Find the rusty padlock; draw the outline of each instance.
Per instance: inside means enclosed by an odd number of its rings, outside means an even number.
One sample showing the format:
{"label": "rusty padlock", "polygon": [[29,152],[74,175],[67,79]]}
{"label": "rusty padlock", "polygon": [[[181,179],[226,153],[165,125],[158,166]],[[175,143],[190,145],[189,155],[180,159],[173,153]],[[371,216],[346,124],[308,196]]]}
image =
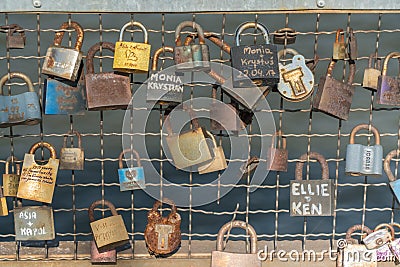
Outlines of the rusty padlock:
{"label": "rusty padlock", "polygon": [[[93,202],[90,206],[88,210],[88,214],[90,222],[90,226],[92,231],[94,240],[99,251],[102,252],[109,250],[114,249],[125,244],[129,242],[129,238],[122,216],[118,215],[117,211],[115,207],[110,201],[106,200],[98,200]],[[95,207],[100,205],[105,205],[111,210],[112,216],[104,218],[99,220],[95,220],[94,215],[94,211]]]}
{"label": "rusty padlock", "polygon": [[336,32],[336,36],[335,41],[333,45],[333,54],[332,58],[335,60],[341,60],[345,59],[346,53],[346,47],[344,37],[344,33],[343,29],[338,29]]}
{"label": "rusty padlock", "polygon": [[326,77],[321,77],[320,80],[317,93],[316,94],[313,101],[313,108],[314,108],[334,117],[343,120],[347,120],[349,116],[350,109],[354,92],[354,88],[352,84],[354,79],[356,68],[355,61],[349,60],[350,67],[350,72],[346,83],[344,83],[331,77],[334,68],[337,60],[331,60],[327,72]]}
{"label": "rusty padlock", "polygon": [[[283,136],[283,132],[282,131],[278,131],[273,135],[272,139],[271,146],[268,150],[267,164],[267,168],[268,170],[277,171],[287,172],[288,162],[288,151],[286,147],[286,137]],[[281,145],[275,149],[275,136],[276,136],[278,140],[277,144]],[[279,138],[281,138],[280,142]]]}
{"label": "rusty padlock", "polygon": [[222,146],[217,146],[217,143],[215,138],[213,134],[207,131],[208,135],[212,139],[214,146],[213,150],[214,156],[213,160],[208,164],[201,166],[198,167],[199,174],[211,173],[212,172],[219,171],[223,170],[227,168],[227,165],[225,155]]}
{"label": "rusty padlock", "polygon": [[[6,161],[5,166],[5,172],[3,175],[3,190],[4,196],[9,197],[17,197],[18,188],[20,179],[20,164],[15,162],[19,161],[18,160],[15,156],[9,156]],[[15,173],[9,173],[10,162],[11,164],[15,163],[15,167],[14,169]]]}
{"label": "rusty padlock", "polygon": [[86,58],[87,62],[86,67],[87,72],[85,76],[86,88],[86,97],[88,110],[103,110],[122,109],[126,109],[131,101],[132,95],[129,76],[116,74],[112,72],[94,73],[93,59],[96,52],[100,50],[100,47],[114,52],[114,44],[107,42],[99,42],[91,47],[88,52]]}
{"label": "rusty padlock", "polygon": [[349,58],[352,60],[357,60],[358,54],[358,49],[357,40],[355,36],[354,32],[352,28],[349,28]]}
{"label": "rusty padlock", "polygon": [[23,49],[25,46],[26,38],[24,30],[20,25],[16,24],[9,24],[11,25],[7,25],[0,27],[1,29],[5,29],[7,30],[6,41],[6,48],[9,49]]}
{"label": "rusty padlock", "polygon": [[3,191],[1,187],[0,188],[0,216],[8,216],[8,210],[6,198],[3,193]]}
{"label": "rusty padlock", "polygon": [[[145,183],[145,179],[144,170],[141,164],[139,153],[135,150],[130,148],[122,151],[119,156],[119,166],[118,173],[120,185],[120,191],[125,191],[138,189],[142,189],[146,188]],[[137,167],[133,167],[123,168],[123,156],[129,153],[135,157],[137,163]]]}
{"label": "rusty padlock", "polygon": [[287,27],[274,31],[273,38],[274,44],[286,45],[295,43],[296,39],[296,34],[297,36],[295,29]]}
{"label": "rusty padlock", "polygon": [[[74,130],[75,131],[69,131],[64,137],[64,142],[60,152],[60,169],[65,170],[83,170],[84,168],[84,162],[85,160],[84,155],[84,151],[82,147],[81,135],[78,131]],[[67,137],[70,135],[76,135],[78,140],[78,147],[67,147]]]}
{"label": "rusty padlock", "polygon": [[381,74],[381,67],[380,65],[381,61],[379,57],[375,56],[375,53],[371,53],[369,57],[368,64],[368,68],[365,68],[364,73],[362,86],[367,89],[369,89],[375,91],[378,89],[378,81],[379,77]]}
{"label": "rusty padlock", "polygon": [[[51,203],[52,201],[58,171],[59,161],[56,157],[56,150],[51,144],[42,141],[36,143],[32,146],[27,154],[25,154],[21,174],[17,197],[30,200],[47,203]],[[46,148],[50,151],[50,157],[47,163],[43,165],[37,164],[34,158],[36,150],[41,147]]]}
{"label": "rusty padlock", "polygon": [[400,52],[391,52],[385,57],[381,74],[378,79],[377,102],[379,104],[390,105],[394,105],[396,106],[400,105],[400,76],[387,76],[388,64],[390,59],[396,57],[400,56]]}
{"label": "rusty padlock", "polygon": [[[236,220],[227,223],[222,226],[219,231],[217,237],[217,251],[212,251],[211,266],[214,267],[230,267],[234,266],[249,267],[261,267],[262,263],[258,256],[257,251],[257,235],[255,229],[249,224],[243,221]],[[224,235],[233,228],[240,228],[246,231],[250,236],[250,253],[246,254],[240,253],[232,253],[224,251]]]}
{"label": "rusty padlock", "polygon": [[147,216],[147,223],[144,234],[146,244],[148,249],[151,254],[160,255],[169,255],[175,252],[179,248],[181,241],[181,232],[180,228],[181,222],[181,218],[176,208],[175,203],[171,200],[164,198],[162,202],[171,206],[171,212],[165,217],[162,216],[158,209],[160,208],[162,204],[160,201],[156,201]]}
{"label": "rusty padlock", "polygon": [[[81,49],[84,38],[84,32],[82,27],[75,21],[65,22],[61,25],[60,30],[56,33],[54,38],[53,45],[48,48],[42,68],[42,73],[48,75],[57,77],[72,81],[75,81],[79,78],[78,75],[81,64],[82,56]],[[62,40],[66,30],[71,28],[75,29],[77,35],[77,39],[74,48],[61,47]]]}

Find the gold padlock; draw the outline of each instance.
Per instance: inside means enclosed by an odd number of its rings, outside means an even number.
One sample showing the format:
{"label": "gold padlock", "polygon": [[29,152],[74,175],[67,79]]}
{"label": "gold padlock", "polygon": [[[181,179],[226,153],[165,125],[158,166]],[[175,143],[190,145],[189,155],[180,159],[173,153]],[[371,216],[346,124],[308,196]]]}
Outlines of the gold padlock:
{"label": "gold padlock", "polygon": [[214,153],[214,157],[212,161],[208,164],[203,166],[199,166],[198,170],[200,175],[201,174],[209,173],[213,172],[223,170],[227,168],[227,165],[225,155],[222,146],[217,146],[217,143],[215,138],[214,135],[207,131],[208,135],[213,141],[214,147],[213,149]]}
{"label": "gold padlock", "polygon": [[[56,150],[51,144],[42,141],[34,144],[30,149],[28,154],[25,154],[17,196],[19,198],[41,202],[48,203],[52,202],[58,169],[59,161],[56,157]],[[47,163],[43,165],[37,164],[34,158],[34,152],[40,147],[47,148],[50,152],[50,157]]]}
{"label": "gold padlock", "polygon": [[[4,196],[9,197],[17,197],[18,188],[19,184],[20,176],[20,164],[16,163],[19,160],[14,156],[9,156],[6,161],[5,166],[5,174],[3,174],[3,190]],[[15,167],[16,173],[9,173],[9,166],[11,162],[12,166],[14,162],[15,163]]]}
{"label": "gold padlock", "polygon": [[[147,72],[149,68],[150,54],[151,46],[148,42],[148,34],[146,28],[139,22],[127,22],[121,29],[118,42],[116,42],[115,49],[113,65],[114,70],[124,72],[130,73],[137,72]],[[123,35],[127,27],[132,27],[134,26],[138,27],[143,31],[144,37],[144,43],[130,42],[126,42],[122,41]]]}
{"label": "gold padlock", "polygon": [[79,132],[77,131],[70,131],[66,134],[68,135],[72,134],[77,136],[78,140],[78,147],[66,147],[67,145],[67,136],[64,136],[64,143],[60,153],[60,169],[69,170],[83,170],[84,168],[84,151],[82,148],[81,136]]}

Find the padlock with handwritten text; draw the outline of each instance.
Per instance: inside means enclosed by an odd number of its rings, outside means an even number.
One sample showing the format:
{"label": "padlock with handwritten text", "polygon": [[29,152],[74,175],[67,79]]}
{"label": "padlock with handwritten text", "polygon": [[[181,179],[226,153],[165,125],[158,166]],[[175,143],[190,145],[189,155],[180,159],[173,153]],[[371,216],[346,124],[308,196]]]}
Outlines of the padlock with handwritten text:
{"label": "padlock with handwritten text", "polygon": [[302,101],[306,99],[311,96],[314,89],[314,77],[312,72],[307,66],[304,57],[297,52],[296,50],[292,49],[288,49],[284,50],[280,50],[278,53],[278,59],[281,59],[285,53],[293,55],[292,62],[288,64],[284,65],[279,63],[280,76],[280,80],[277,88],[282,97],[289,101],[295,102]]}
{"label": "padlock with handwritten text", "polygon": [[[64,138],[64,143],[62,149],[61,147],[60,156],[60,169],[65,170],[83,170],[84,168],[84,151],[82,147],[81,134],[77,131],[69,131]],[[76,135],[78,140],[78,147],[67,147],[67,137],[70,135]]]}
{"label": "padlock with handwritten text", "polygon": [[390,168],[390,162],[393,158],[397,156],[398,158],[400,155],[400,153],[398,153],[398,150],[391,150],[393,151],[389,152],[385,158],[384,163],[384,170],[390,182],[389,184],[391,189],[397,200],[400,204],[400,180],[397,180]]}
{"label": "padlock with handwritten text", "polygon": [[[233,72],[233,87],[249,87],[249,81],[251,80],[258,86],[274,85],[278,83],[280,78],[277,51],[277,46],[270,44],[268,30],[262,23],[248,22],[243,22],[236,30],[235,34],[236,46],[231,47],[231,57]],[[266,44],[248,45],[240,45],[240,36],[243,31],[252,28],[256,28],[262,32]]]}
{"label": "padlock with handwritten text", "polygon": [[400,76],[387,76],[388,66],[389,60],[394,57],[400,57],[400,52],[391,52],[385,57],[381,74],[378,79],[377,102],[379,104],[400,106]]}
{"label": "padlock with handwritten text", "polygon": [[390,224],[384,223],[377,225],[374,230],[376,231],[381,229],[385,226],[390,232],[390,241],[376,249],[377,257],[377,261],[380,262],[393,262],[393,260],[397,266],[400,262],[400,238],[395,238],[394,226],[395,227],[400,228],[400,224],[395,222],[394,222]]}
{"label": "padlock with handwritten text", "polygon": [[[333,216],[334,210],[334,185],[333,180],[329,179],[329,173],[328,164],[323,156],[316,152],[310,152],[310,154],[303,154],[296,165],[296,171],[295,180],[290,181],[290,216]],[[303,169],[304,163],[308,158],[315,159],[320,163],[322,170],[321,180],[303,180]]]}
{"label": "padlock with handwritten text", "polygon": [[[287,172],[288,162],[288,151],[286,147],[286,137],[283,136],[283,132],[281,131],[277,131],[274,135],[271,143],[271,147],[268,150],[267,164],[267,168],[268,170],[277,171]],[[277,144],[281,145],[275,149],[275,136],[276,136],[278,140]],[[280,142],[279,143],[279,138],[281,138]]]}
{"label": "padlock with handwritten text", "polygon": [[[125,191],[139,189],[145,189],[145,181],[144,170],[141,164],[140,157],[137,151],[133,149],[125,149],[120,153],[119,158],[119,166],[118,173],[120,185],[120,191]],[[123,157],[130,159],[125,155],[132,154],[135,158],[137,163],[137,167],[123,168]]]}
{"label": "padlock with handwritten text", "polygon": [[218,146],[215,138],[213,134],[207,131],[208,135],[212,140],[213,144],[213,151],[214,157],[212,161],[208,164],[201,166],[198,167],[199,174],[204,174],[223,170],[227,168],[227,165],[225,155],[222,146]]}
{"label": "padlock with handwritten text", "polygon": [[[65,22],[60,26],[60,31],[56,32],[54,40],[53,45],[48,48],[42,68],[42,73],[47,75],[61,78],[72,81],[76,81],[79,77],[78,76],[81,65],[82,56],[81,49],[84,38],[84,32],[82,27],[75,21]],[[71,28],[76,31],[77,37],[74,49],[60,46],[65,33],[65,31],[63,31]]]}
{"label": "padlock with handwritten text", "polygon": [[[121,28],[119,38],[115,45],[115,52],[113,64],[113,69],[117,71],[129,73],[138,72],[146,72],[149,70],[149,66],[151,46],[148,42],[148,33],[146,29],[142,23],[135,21],[133,22],[128,22]],[[135,27],[133,26],[139,27],[144,35],[144,43],[123,41],[123,35],[125,31],[128,27]]]}
{"label": "padlock with handwritten text", "polygon": [[[90,225],[95,243],[99,251],[102,252],[109,250],[114,249],[123,245],[129,242],[129,238],[122,216],[118,215],[117,211],[115,207],[110,201],[104,200],[97,200],[92,203],[88,210],[88,214],[90,222]],[[104,218],[99,220],[95,220],[94,213],[95,206],[104,205],[110,209],[112,216]]]}
{"label": "padlock with handwritten text", "polygon": [[[9,156],[6,161],[5,166],[5,172],[3,175],[3,190],[4,196],[11,197],[17,197],[18,188],[20,179],[20,164],[15,162],[19,161],[18,160],[15,156]],[[13,173],[9,173],[10,163],[12,164],[14,163],[15,164],[14,171]]]}
{"label": "padlock with handwritten text", "polygon": [[7,216],[8,214],[8,210],[6,198],[3,193],[3,191],[1,187],[0,188],[0,216]]}
{"label": "padlock with handwritten text", "polygon": [[160,71],[157,70],[158,61],[160,54],[165,52],[174,53],[174,48],[167,46],[160,48],[154,52],[150,77],[147,84],[147,101],[151,102],[155,102],[161,105],[167,105],[171,104],[175,105],[181,103],[183,98],[183,83],[181,77],[174,71],[168,69]]}
{"label": "padlock with handwritten text", "polygon": [[333,54],[332,58],[335,60],[341,60],[345,59],[346,53],[346,47],[344,37],[344,33],[343,29],[338,29],[336,32],[336,36],[335,41],[333,45]]}
{"label": "padlock with handwritten text", "polygon": [[321,77],[320,80],[317,93],[316,94],[313,101],[313,108],[314,108],[334,117],[343,120],[347,120],[349,116],[350,109],[354,92],[353,82],[356,69],[355,61],[349,59],[349,64],[350,72],[346,83],[335,79],[331,76],[337,60],[331,60],[325,77]]}
{"label": "padlock with handwritten text", "polygon": [[96,52],[100,50],[100,47],[114,52],[114,44],[107,42],[99,42],[90,48],[87,54],[86,61],[87,59],[85,80],[86,86],[86,90],[87,110],[103,110],[122,109],[126,109],[132,97],[132,95],[129,77],[111,72],[94,73],[93,59]]}
{"label": "padlock with handwritten text", "polygon": [[[51,203],[52,201],[58,171],[59,161],[56,157],[56,150],[50,143],[42,141],[34,144],[30,149],[28,154],[25,154],[21,174],[17,197],[30,200],[47,203]],[[35,151],[41,147],[48,149],[50,153],[50,158],[46,164],[38,164],[35,160]]]}
{"label": "padlock with handwritten text", "polygon": [[378,89],[378,81],[379,77],[381,74],[380,65],[381,61],[380,58],[377,58],[374,53],[371,53],[369,57],[368,63],[368,67],[364,69],[364,73],[362,86],[365,88],[375,91]]}
{"label": "padlock with handwritten text", "polygon": [[359,124],[352,129],[350,136],[350,141],[347,146],[346,157],[346,164],[345,171],[347,175],[356,176],[361,176],[365,175],[378,177],[382,175],[382,167],[383,149],[380,143],[380,135],[378,129],[371,125],[371,130],[374,135],[375,139],[375,145],[370,146],[370,145],[365,146],[360,144],[355,144],[355,136],[358,131],[364,129],[369,131],[369,124]]}
{"label": "padlock with handwritten text", "polygon": [[[0,96],[0,128],[3,128],[18,125],[33,125],[37,124],[42,121],[39,99],[37,94],[34,90],[33,84],[28,76],[22,73],[18,72],[12,72],[3,76],[0,80],[1,95]],[[26,83],[28,87],[28,91],[20,94],[14,95],[4,95],[4,85],[8,80],[14,78],[23,79]]]}
{"label": "padlock with handwritten text", "polygon": [[[227,223],[222,226],[219,231],[217,237],[217,244],[216,251],[212,251],[211,267],[229,267],[233,266],[250,267],[261,267],[262,263],[257,253],[257,235],[255,229],[249,224],[243,221],[236,220]],[[228,252],[224,251],[224,235],[233,228],[240,228],[246,231],[250,236],[250,253],[236,253]]]}
{"label": "padlock with handwritten text", "polygon": [[175,252],[179,248],[181,241],[181,232],[180,228],[181,224],[181,218],[176,208],[175,203],[171,200],[164,198],[162,202],[171,206],[171,212],[165,217],[162,216],[158,209],[160,208],[162,204],[160,201],[156,201],[147,216],[147,223],[144,234],[147,247],[150,253],[157,255],[168,255]]}
{"label": "padlock with handwritten text", "polygon": [[0,27],[0,28],[5,29],[7,30],[6,41],[6,47],[9,49],[23,49],[25,46],[26,38],[24,30],[20,25],[16,24],[9,24],[11,25],[7,25]]}

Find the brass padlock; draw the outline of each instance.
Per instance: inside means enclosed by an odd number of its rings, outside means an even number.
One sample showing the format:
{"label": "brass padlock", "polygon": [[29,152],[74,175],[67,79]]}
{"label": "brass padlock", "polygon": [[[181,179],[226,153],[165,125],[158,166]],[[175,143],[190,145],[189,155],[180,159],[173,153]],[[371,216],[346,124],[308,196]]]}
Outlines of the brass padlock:
{"label": "brass padlock", "polygon": [[12,25],[7,25],[0,27],[2,29],[7,29],[6,41],[6,45],[7,49],[23,49],[25,46],[26,38],[25,33],[23,28],[17,24],[10,24]]}
{"label": "brass padlock", "polygon": [[364,73],[362,86],[367,89],[369,89],[375,91],[378,89],[378,81],[379,77],[381,74],[381,68],[380,64],[381,62],[380,58],[375,55],[375,53],[371,53],[369,57],[368,64],[368,68],[365,68]]}
{"label": "brass padlock", "polygon": [[296,34],[297,36],[295,29],[287,27],[274,31],[273,38],[274,44],[286,45],[295,43],[296,39]]}
{"label": "brass padlock", "polygon": [[227,168],[227,165],[225,155],[222,146],[217,146],[217,143],[215,138],[213,134],[207,131],[208,135],[213,141],[214,147],[213,149],[214,157],[211,163],[201,166],[198,167],[199,174],[204,174],[223,170]]}
{"label": "brass padlock", "polygon": [[[56,150],[51,144],[42,141],[34,144],[30,149],[28,154],[25,154],[21,174],[17,197],[30,200],[47,203],[51,203],[52,201],[58,171],[59,161],[56,157]],[[43,165],[37,164],[34,158],[35,151],[40,147],[47,148],[50,152],[50,157],[47,163]]]}
{"label": "brass padlock", "polygon": [[3,194],[3,191],[1,187],[0,188],[0,216],[8,216],[8,210],[6,198]]}
{"label": "brass padlock", "polygon": [[162,202],[171,206],[171,211],[168,216],[164,217],[161,214],[158,210],[162,204],[160,201],[156,201],[147,216],[147,223],[144,234],[146,244],[148,249],[151,254],[160,255],[169,255],[175,252],[179,248],[181,241],[181,232],[180,228],[181,222],[181,218],[176,208],[175,203],[171,200],[164,198]]}
{"label": "brass padlock", "polygon": [[378,79],[377,102],[378,104],[393,105],[397,106],[400,105],[400,77],[398,76],[395,77],[391,76],[387,76],[388,64],[389,60],[394,57],[400,57],[400,52],[391,52],[385,57],[381,74]]}
{"label": "brass padlock", "polygon": [[[82,148],[81,134],[77,131],[73,130],[75,131],[69,131],[64,137],[64,142],[60,152],[60,169],[67,170],[83,170],[84,168],[84,151]],[[76,135],[78,139],[78,147],[67,147],[67,137],[70,135]]]}
{"label": "brass padlock", "polygon": [[[249,224],[243,221],[236,220],[227,223],[222,226],[219,231],[217,237],[217,250],[212,252],[211,267],[230,267],[234,266],[247,267],[261,267],[262,263],[258,256],[257,251],[257,235],[255,229]],[[233,228],[241,228],[245,230],[250,236],[250,246],[251,250],[249,254],[237,253],[224,252],[224,235]]]}
{"label": "brass padlock", "polygon": [[[118,173],[120,185],[120,191],[125,191],[138,189],[142,189],[146,188],[145,183],[145,179],[144,170],[141,164],[139,153],[133,149],[125,149],[120,153],[118,161],[119,161],[119,166]],[[123,168],[123,156],[129,153],[135,157],[137,163],[137,167],[133,167]]]}
{"label": "brass padlock", "polygon": [[[113,69],[117,71],[129,73],[138,72],[146,72],[149,70],[149,66],[151,46],[148,42],[148,34],[146,29],[142,23],[136,21],[132,22],[132,21],[127,23],[121,28],[119,38],[115,45],[115,52],[113,64]],[[133,26],[139,27],[142,31],[144,35],[144,43],[132,42],[123,41],[123,35],[125,31],[128,27],[135,27]]]}
{"label": "brass padlock", "polygon": [[341,60],[345,59],[346,53],[346,49],[344,37],[344,33],[343,29],[338,29],[336,32],[336,36],[335,41],[333,45],[333,54],[332,58],[335,60]]}
{"label": "brass padlock", "polygon": [[157,64],[160,54],[165,52],[174,53],[174,48],[166,46],[160,48],[154,52],[151,71],[150,77],[148,81],[147,88],[147,101],[152,102],[156,102],[156,104],[165,105],[173,104],[174,105],[181,103],[183,98],[183,83],[181,77],[176,72],[167,70],[161,71],[157,71]]}
{"label": "brass padlock", "polygon": [[[53,45],[48,48],[44,62],[42,68],[42,73],[48,75],[57,77],[72,81],[75,81],[79,78],[78,75],[81,64],[82,55],[81,50],[82,45],[84,38],[84,32],[82,27],[75,21],[65,22],[61,25],[60,30],[56,33],[54,38]],[[77,39],[74,48],[61,47],[62,40],[66,30],[71,28],[75,29],[77,35]]]}
{"label": "brass padlock", "polygon": [[347,120],[349,115],[352,99],[354,92],[354,88],[352,84],[354,79],[356,68],[355,61],[349,60],[350,67],[350,71],[346,84],[333,78],[331,75],[335,66],[336,60],[331,60],[327,72],[326,77],[321,77],[320,80],[317,93],[316,94],[313,101],[313,108],[314,108],[334,117],[343,120]]}
{"label": "brass padlock", "polygon": [[[286,148],[286,137],[283,136],[283,132],[282,131],[278,131],[273,135],[272,139],[271,146],[268,150],[267,164],[267,168],[268,170],[277,171],[287,172],[288,162],[288,151]],[[279,145],[276,149],[275,147],[275,136],[276,136],[278,140],[277,144]],[[279,138],[281,138],[280,142],[279,143]]]}
{"label": "brass padlock", "polygon": [[112,72],[94,73],[93,59],[96,52],[100,51],[100,47],[114,52],[114,44],[107,42],[99,42],[92,46],[88,51],[86,61],[87,59],[85,80],[86,84],[86,97],[88,110],[103,110],[122,109],[126,109],[131,101],[132,95],[129,76],[116,74]]}
{"label": "brass padlock", "polygon": [[[122,216],[118,215],[117,211],[115,207],[110,201],[104,200],[97,200],[92,203],[88,210],[90,225],[96,245],[100,252],[103,252],[109,250],[114,249],[125,244],[129,242],[129,238]],[[94,215],[94,211],[95,207],[100,205],[105,205],[111,210],[112,216],[95,221]]]}
{"label": "brass padlock", "polygon": [[[20,179],[20,164],[15,162],[19,161],[18,160],[15,156],[9,156],[6,161],[5,166],[5,174],[3,174],[3,190],[4,196],[11,197],[17,197],[18,188]],[[11,162],[11,164],[15,163],[15,170],[14,168],[15,173],[9,173],[9,166]]]}

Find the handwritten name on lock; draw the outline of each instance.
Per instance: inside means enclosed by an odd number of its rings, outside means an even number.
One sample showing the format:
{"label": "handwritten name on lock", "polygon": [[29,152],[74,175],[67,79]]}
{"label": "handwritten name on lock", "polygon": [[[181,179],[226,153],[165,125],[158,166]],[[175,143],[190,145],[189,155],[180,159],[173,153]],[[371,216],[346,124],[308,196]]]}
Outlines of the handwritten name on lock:
{"label": "handwritten name on lock", "polygon": [[150,80],[148,84],[148,89],[159,90],[164,90],[170,92],[174,92],[183,93],[183,83],[180,77],[176,75],[172,74],[162,73],[158,72],[156,73],[152,73],[150,77]]}
{"label": "handwritten name on lock", "polygon": [[[240,55],[241,53],[240,62],[241,70],[243,74],[250,77],[257,76],[261,78],[265,78],[276,75],[275,71],[271,68],[274,66],[276,59],[274,61],[274,55],[273,51],[269,48],[262,46],[264,45],[260,45],[256,48],[251,46],[247,46],[241,47]],[[265,72],[264,69],[267,67],[268,68]]]}
{"label": "handwritten name on lock", "polygon": [[[98,244],[109,244],[111,240],[112,241],[123,239],[124,235],[122,233],[121,235],[121,225],[120,220],[115,219],[121,216],[119,215],[117,216],[113,216],[103,219],[97,221],[91,222],[91,226],[93,230],[94,238],[99,247],[102,246]],[[122,226],[125,227],[123,224]]]}
{"label": "handwritten name on lock", "polygon": [[53,221],[53,213],[51,207],[34,206],[32,207],[19,207],[15,208],[14,215],[16,235],[16,240],[51,240],[55,238],[54,228]]}
{"label": "handwritten name on lock", "polygon": [[145,55],[150,55],[150,46],[144,43],[124,42],[118,42],[117,45],[121,49],[116,49],[115,52],[117,58],[124,58],[125,60],[121,62],[124,67],[134,68],[141,65],[143,60],[142,56]]}

